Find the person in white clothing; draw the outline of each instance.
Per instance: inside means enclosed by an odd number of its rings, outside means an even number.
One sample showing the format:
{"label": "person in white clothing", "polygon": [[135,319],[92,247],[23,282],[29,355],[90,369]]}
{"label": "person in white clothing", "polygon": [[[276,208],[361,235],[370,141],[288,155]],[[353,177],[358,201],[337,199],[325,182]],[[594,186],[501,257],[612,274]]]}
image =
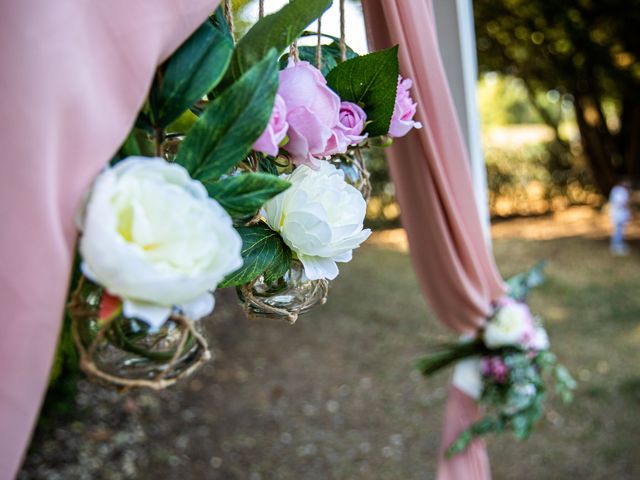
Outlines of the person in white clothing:
{"label": "person in white clothing", "polygon": [[629,247],[624,241],[624,231],[627,224],[631,218],[631,214],[629,206],[630,188],[630,182],[627,180],[623,180],[613,187],[609,196],[609,214],[612,224],[612,233],[610,246],[611,252],[615,255],[627,255],[629,252]]}

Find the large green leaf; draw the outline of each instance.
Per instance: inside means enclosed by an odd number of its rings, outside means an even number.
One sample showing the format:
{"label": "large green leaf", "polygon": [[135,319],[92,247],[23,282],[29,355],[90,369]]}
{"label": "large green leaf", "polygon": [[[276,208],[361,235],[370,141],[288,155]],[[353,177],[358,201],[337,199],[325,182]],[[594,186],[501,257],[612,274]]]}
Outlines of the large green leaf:
{"label": "large green leaf", "polygon": [[232,217],[242,217],[255,214],[263,205],[266,201],[285,190],[291,185],[288,181],[267,173],[245,173],[240,175],[228,177],[213,183],[205,184],[210,196],[219,202]]}
{"label": "large green leaf", "polygon": [[270,118],[278,85],[277,56],[275,50],[271,50],[264,58],[210,103],[196,123],[191,128],[180,148],[175,161],[185,167],[190,173],[192,177],[204,182],[213,182],[243,159],[264,130]]}
{"label": "large green leaf", "polygon": [[317,18],[332,4],[332,0],[293,0],[278,11],[261,19],[240,39],[236,47],[225,83],[231,81],[232,78],[237,78],[260,60],[272,47],[278,52],[282,52],[289,45],[303,32],[305,28]]}
{"label": "large green leaf", "polygon": [[206,20],[167,61],[159,70],[154,81],[150,95],[150,100],[155,126],[163,128],[179,117],[182,113],[211,90],[222,78],[229,64],[233,50],[233,42],[224,32],[214,26],[211,21]]}
{"label": "large green leaf", "polygon": [[[322,55],[321,64],[321,73],[326,76],[337,64],[337,62],[332,53],[327,50],[325,45],[323,45],[321,51]],[[308,62],[317,68],[316,55],[316,46],[301,46],[298,50],[300,60]],[[286,68],[290,56],[286,54],[280,58],[280,68],[282,69]]]}
{"label": "large green leaf", "polygon": [[399,71],[397,52],[398,47],[394,46],[388,49],[353,58],[340,64],[330,71],[327,77],[328,85],[340,96],[343,101],[350,101],[361,105],[367,114],[368,125],[365,130],[372,137],[387,134],[394,108]]}
{"label": "large green leaf", "polygon": [[260,224],[252,226],[237,228],[243,242],[242,253],[244,264],[240,269],[228,276],[219,286],[224,287],[236,286],[249,283],[264,273],[266,282],[271,282],[282,276],[290,268],[291,258],[291,251],[279,235],[264,224]]}

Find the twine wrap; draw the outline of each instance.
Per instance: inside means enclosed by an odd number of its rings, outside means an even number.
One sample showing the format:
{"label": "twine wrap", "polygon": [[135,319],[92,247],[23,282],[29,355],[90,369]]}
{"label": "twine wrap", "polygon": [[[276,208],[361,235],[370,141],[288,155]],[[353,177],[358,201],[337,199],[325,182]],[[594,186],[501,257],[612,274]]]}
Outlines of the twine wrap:
{"label": "twine wrap", "polygon": [[235,44],[235,27],[234,23],[233,16],[232,0],[225,0],[224,5],[224,12],[225,18],[229,27],[230,32],[232,39]]}
{"label": "twine wrap", "polygon": [[370,173],[366,167],[366,163],[361,151],[361,147],[356,147],[352,150],[353,152],[355,161],[353,162],[356,167],[359,171],[362,176],[363,180],[363,186],[359,189],[367,203],[369,201],[372,189],[371,181],[370,177]]}
{"label": "twine wrap", "polygon": [[341,56],[341,60],[344,62],[347,58],[346,50],[345,31],[345,4],[344,0],[340,0],[339,4],[340,12],[340,32],[339,43]]}
{"label": "twine wrap", "polygon": [[[253,294],[253,287],[260,279],[260,277],[247,284],[238,287],[242,295],[244,312],[249,319],[258,320],[262,317],[253,311],[251,307],[261,310],[266,313],[276,316],[285,320],[291,325],[295,324],[300,314],[308,308],[316,304],[316,301],[305,300],[299,307],[292,311],[282,308],[275,307],[268,304]],[[329,286],[329,280],[323,279],[316,282],[316,291],[320,289],[321,294],[320,305],[324,305],[327,299]],[[308,298],[314,299],[315,295],[311,295]]]}
{"label": "twine wrap", "polygon": [[321,42],[322,38],[322,31],[321,33],[322,26],[321,22],[322,16],[317,18],[317,35],[316,58],[316,66],[320,71],[322,67],[322,46]]}
{"label": "twine wrap", "polygon": [[[69,312],[72,320],[71,330],[74,341],[80,357],[79,366],[89,379],[105,386],[111,387],[122,393],[134,388],[146,387],[155,390],[163,389],[190,375],[205,362],[211,359],[211,354],[206,340],[200,333],[196,331],[191,320],[182,315],[172,313],[171,320],[181,327],[181,336],[175,352],[163,370],[152,379],[134,379],[123,377],[105,372],[96,365],[94,358],[97,349],[116,317],[106,319],[87,348],[83,342],[79,331],[80,322],[85,322],[97,315],[95,309],[86,306],[81,298],[81,292],[84,285],[85,278],[81,277],[68,305]],[[171,378],[166,378],[179,359],[190,334],[199,346],[200,353],[198,359],[187,368]]]}

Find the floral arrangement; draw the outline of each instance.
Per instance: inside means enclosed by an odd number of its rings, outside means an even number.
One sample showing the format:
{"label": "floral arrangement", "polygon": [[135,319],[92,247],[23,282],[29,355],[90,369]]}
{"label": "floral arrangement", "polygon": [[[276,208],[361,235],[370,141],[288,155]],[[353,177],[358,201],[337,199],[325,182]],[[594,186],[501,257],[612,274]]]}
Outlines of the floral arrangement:
{"label": "floral arrangement", "polygon": [[78,216],[81,281],[74,287],[69,310],[75,324],[75,337],[84,371],[124,389],[139,385],[162,388],[209,355],[197,321],[215,309],[213,293],[217,287],[235,287],[248,312],[295,321],[298,315],[325,299],[328,282],[339,274],[337,263],[351,261],[353,251],[372,233],[363,226],[366,209],[365,181],[344,175],[352,161],[366,178],[366,169],[358,152],[371,142],[386,143],[388,138],[402,136],[421,125],[413,120],[417,108],[409,93],[411,81],[399,77],[397,47],[359,57],[341,41],[326,45],[286,49],[301,36],[311,35],[303,29],[331,5],[331,0],[294,0],[277,12],[261,19],[236,43],[228,23],[230,14],[221,7],[158,69],[148,97],[129,136],[109,166],[98,175]]}
{"label": "floral arrangement", "polygon": [[425,376],[429,376],[449,365],[458,362],[453,375],[453,384],[464,392],[481,402],[487,408],[487,414],[480,420],[461,433],[448,449],[447,454],[452,455],[463,452],[475,437],[512,430],[517,439],[526,439],[543,414],[548,379],[552,377],[555,390],[565,402],[570,402],[576,384],[566,368],[558,363],[556,356],[551,352],[549,338],[540,318],[534,316],[524,301],[529,289],[542,281],[542,264],[538,264],[530,270],[509,280],[509,297],[505,297],[495,304],[493,313],[475,338],[466,338],[457,344],[445,345],[437,352],[421,360],[418,367]]}

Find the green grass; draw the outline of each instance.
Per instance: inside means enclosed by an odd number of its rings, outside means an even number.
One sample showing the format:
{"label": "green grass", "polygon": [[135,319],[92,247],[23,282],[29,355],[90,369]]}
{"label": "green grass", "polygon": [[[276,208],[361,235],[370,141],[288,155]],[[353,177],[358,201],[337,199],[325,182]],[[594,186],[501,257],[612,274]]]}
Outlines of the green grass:
{"label": "green grass", "polygon": [[[341,266],[341,275],[333,282],[327,304],[300,318],[295,327],[277,321],[251,321],[244,318],[232,290],[219,292],[213,321],[208,321],[209,335],[217,360],[203,367],[193,378],[160,393],[133,392],[123,397],[108,395],[84,383],[81,389],[84,407],[74,409],[74,419],[58,418],[57,423],[37,434],[21,478],[45,479],[52,470],[69,479],[89,463],[101,466],[92,478],[242,479],[259,477],[283,480],[418,480],[434,478],[448,377],[445,372],[425,381],[414,368],[416,362],[432,345],[457,337],[432,318],[418,285],[407,253],[369,244],[355,253],[353,262]],[[630,480],[640,478],[640,272],[638,253],[624,259],[610,257],[606,240],[573,238],[539,241],[503,238],[495,241],[494,250],[504,277],[522,271],[540,259],[548,259],[547,283],[534,292],[529,301],[533,311],[545,317],[554,350],[580,382],[574,403],[568,407],[551,397],[546,417],[528,441],[516,442],[509,434],[488,440],[495,480],[600,479]],[[123,472],[125,457],[117,453],[126,447],[144,470],[118,477],[107,474],[105,468]],[[123,432],[144,432],[138,443],[118,446],[116,439]],[[97,427],[113,433],[113,439],[97,441],[90,433]],[[181,450],[175,439],[185,437],[189,449]],[[87,425],[86,432],[76,433],[74,424]]]}
{"label": "green grass", "polygon": [[[574,403],[568,407],[555,398],[550,399],[547,415],[528,441],[518,442],[508,435],[488,440],[495,479],[599,479],[608,478],[625,479],[640,478],[640,432],[640,258],[637,253],[628,258],[612,258],[605,240],[567,238],[544,241],[530,241],[519,239],[500,239],[495,241],[494,250],[500,270],[506,277],[524,270],[540,259],[548,259],[546,283],[531,294],[529,302],[534,312],[544,317],[552,340],[553,349],[580,382]],[[401,387],[393,377],[402,372],[408,373],[414,360],[431,345],[445,339],[455,339],[429,314],[416,283],[407,254],[375,246],[362,248],[335,283],[327,306],[313,314],[318,323],[326,316],[344,318],[341,328],[358,346],[352,362],[365,364],[393,389]],[[439,432],[443,412],[441,402],[429,408],[417,407],[425,415],[419,429],[423,434]],[[405,386],[405,395],[424,396],[445,385],[446,374],[421,385]],[[405,396],[399,403],[388,405],[388,411],[401,426],[416,404]],[[407,462],[417,462],[433,472],[434,448],[420,452],[409,447]],[[412,478],[410,471],[398,466],[383,478]]]}

